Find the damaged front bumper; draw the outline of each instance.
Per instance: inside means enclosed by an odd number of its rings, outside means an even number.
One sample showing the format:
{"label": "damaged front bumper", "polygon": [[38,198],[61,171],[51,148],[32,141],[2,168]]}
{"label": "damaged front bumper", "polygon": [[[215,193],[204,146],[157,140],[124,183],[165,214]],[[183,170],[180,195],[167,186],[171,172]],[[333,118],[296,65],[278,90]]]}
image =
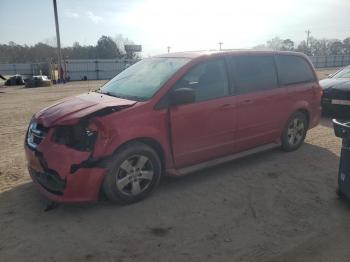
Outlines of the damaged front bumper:
{"label": "damaged front bumper", "polygon": [[[97,201],[102,181],[108,169],[100,165],[100,161],[95,161],[89,160],[91,157],[91,152],[81,151],[71,148],[65,145],[56,143],[51,139],[54,131],[53,129],[48,129],[45,135],[37,133],[31,134],[29,129],[25,142],[25,150],[29,173],[33,181],[37,186],[42,194],[43,194],[49,199],[56,202],[72,203],[79,202],[92,202]],[[33,135],[33,139],[28,139],[28,135]]]}

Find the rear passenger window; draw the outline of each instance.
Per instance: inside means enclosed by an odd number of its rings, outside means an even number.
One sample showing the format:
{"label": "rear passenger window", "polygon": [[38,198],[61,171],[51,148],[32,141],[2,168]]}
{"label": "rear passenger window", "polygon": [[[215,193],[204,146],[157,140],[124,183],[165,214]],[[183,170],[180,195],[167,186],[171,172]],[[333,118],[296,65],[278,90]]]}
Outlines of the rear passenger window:
{"label": "rear passenger window", "polygon": [[287,55],[278,55],[276,58],[279,80],[282,85],[288,85],[300,83],[314,82],[314,75],[308,63],[302,57]]}
{"label": "rear passenger window", "polygon": [[239,94],[243,94],[248,93],[273,89],[278,87],[277,74],[275,69],[274,58],[271,56],[243,56],[239,57],[232,57],[233,65],[236,70],[235,80]]}

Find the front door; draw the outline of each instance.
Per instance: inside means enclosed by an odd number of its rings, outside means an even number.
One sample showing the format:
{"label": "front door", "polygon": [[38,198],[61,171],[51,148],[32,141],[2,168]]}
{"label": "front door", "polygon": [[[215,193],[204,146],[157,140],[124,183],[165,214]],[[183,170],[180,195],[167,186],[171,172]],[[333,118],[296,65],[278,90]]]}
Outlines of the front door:
{"label": "front door", "polygon": [[195,103],[176,106],[170,108],[171,133],[175,166],[179,168],[195,164],[228,154],[234,151],[234,133],[236,126],[236,113],[237,101],[236,97],[230,95],[226,64],[224,59],[213,59],[196,65],[176,84],[174,88],[189,87],[195,89],[196,99]]}

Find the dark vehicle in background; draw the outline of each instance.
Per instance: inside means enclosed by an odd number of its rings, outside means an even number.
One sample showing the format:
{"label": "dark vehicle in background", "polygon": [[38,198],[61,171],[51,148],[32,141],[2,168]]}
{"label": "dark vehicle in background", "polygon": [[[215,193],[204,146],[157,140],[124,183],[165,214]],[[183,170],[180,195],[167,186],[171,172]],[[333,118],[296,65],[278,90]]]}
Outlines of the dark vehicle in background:
{"label": "dark vehicle in background", "polygon": [[25,149],[30,175],[42,193],[52,200],[59,202],[77,202],[96,201],[101,190],[112,202],[131,203],[141,200],[150,194],[157,185],[161,177],[167,174],[177,176],[182,175],[268,149],[279,147],[286,151],[296,150],[303,144],[307,131],[319,123],[321,109],[320,105],[322,90],[309,59],[303,54],[291,52],[270,52],[236,51],[232,52],[188,52],[168,54],[142,60],[123,71],[97,91],[64,99],[34,115],[28,129],[25,142]]}
{"label": "dark vehicle in background", "polygon": [[24,85],[25,83],[25,82],[22,76],[20,75],[16,75],[12,76],[10,78],[6,79],[5,85],[7,86],[11,86]]}
{"label": "dark vehicle in background", "polygon": [[323,111],[329,113],[350,113],[350,65],[344,68],[331,75],[327,78],[320,81],[320,84],[323,89],[323,95],[321,100]]}
{"label": "dark vehicle in background", "polygon": [[21,75],[17,74],[18,75],[14,75],[6,79],[6,78],[1,75],[1,79],[5,80],[5,86],[11,86],[26,85],[24,86],[28,88],[35,87],[44,87],[51,86],[52,84],[51,80],[46,76],[44,75],[40,75],[32,76],[28,78],[24,79],[25,78]]}
{"label": "dark vehicle in background", "polygon": [[51,86],[52,84],[51,80],[46,76],[44,75],[36,75],[38,76],[33,76],[27,79],[26,79],[25,83],[25,87],[29,88],[36,87],[44,87]]}

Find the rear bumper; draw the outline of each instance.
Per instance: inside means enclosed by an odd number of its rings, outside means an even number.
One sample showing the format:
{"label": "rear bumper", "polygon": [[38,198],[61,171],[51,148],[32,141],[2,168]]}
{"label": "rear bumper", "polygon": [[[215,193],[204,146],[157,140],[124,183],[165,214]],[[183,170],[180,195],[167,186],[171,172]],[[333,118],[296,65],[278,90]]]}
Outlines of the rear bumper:
{"label": "rear bumper", "polygon": [[[106,168],[95,167],[89,168],[81,168],[73,173],[65,171],[66,167],[62,167],[62,170],[53,170],[43,166],[42,162],[48,159],[41,159],[37,152],[32,150],[25,144],[25,150],[28,166],[29,173],[34,183],[42,194],[49,199],[56,202],[67,203],[93,202],[97,201],[100,189],[105,173],[108,172]],[[48,164],[49,168],[50,164]]]}

